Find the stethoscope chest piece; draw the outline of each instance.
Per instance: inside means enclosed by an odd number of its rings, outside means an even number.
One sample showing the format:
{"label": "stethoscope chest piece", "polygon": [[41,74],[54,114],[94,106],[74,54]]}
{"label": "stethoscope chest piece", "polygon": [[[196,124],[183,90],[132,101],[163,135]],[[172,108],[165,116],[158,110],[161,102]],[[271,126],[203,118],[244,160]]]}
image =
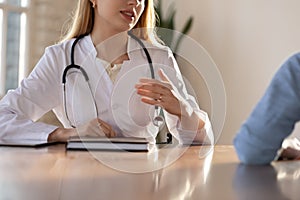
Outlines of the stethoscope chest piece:
{"label": "stethoscope chest piece", "polygon": [[157,116],[155,116],[152,121],[154,125],[160,128],[161,127],[164,125],[165,121],[163,117],[164,116],[159,115]]}

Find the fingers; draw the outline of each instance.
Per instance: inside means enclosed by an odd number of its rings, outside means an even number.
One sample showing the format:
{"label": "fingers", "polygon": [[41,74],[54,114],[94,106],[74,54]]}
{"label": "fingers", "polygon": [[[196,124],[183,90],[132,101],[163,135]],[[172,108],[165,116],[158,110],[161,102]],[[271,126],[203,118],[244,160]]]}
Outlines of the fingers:
{"label": "fingers", "polygon": [[163,95],[161,98],[157,99],[150,98],[146,97],[143,97],[142,96],[141,101],[147,104],[158,106],[164,108],[168,107],[166,105],[168,102],[168,100],[165,100],[168,98],[163,98]]}
{"label": "fingers", "polygon": [[107,123],[100,119],[97,119],[98,124],[97,125],[100,130],[105,134],[105,136],[110,138],[111,137],[115,137],[116,135],[116,134],[113,130],[111,126]]}
{"label": "fingers", "polygon": [[142,97],[142,101],[149,104],[154,105],[162,105],[161,102],[166,102],[169,97],[174,97],[172,93],[172,89],[173,89],[168,78],[161,68],[158,72],[158,73],[162,81],[161,81],[154,79],[142,78],[139,83],[134,86],[137,90],[137,94],[141,95]]}
{"label": "fingers", "polygon": [[166,86],[159,83],[152,83],[149,82],[145,83],[140,83],[135,86],[138,91],[149,92],[153,93],[155,95],[151,97],[158,99],[160,96],[160,94],[170,95],[171,94],[171,90],[172,89],[168,88],[172,86]]}
{"label": "fingers", "polygon": [[137,90],[137,94],[141,95],[143,97],[141,98],[145,98],[154,99],[152,100],[160,102],[164,99],[162,98],[168,96],[170,92],[169,91],[159,90],[157,91],[153,89],[152,91],[151,87],[147,89],[146,88],[140,89]]}
{"label": "fingers", "polygon": [[[169,82],[165,82],[153,79],[142,78],[141,80],[140,78],[140,83],[136,84],[135,87],[137,89],[137,93],[143,97],[146,98],[152,99],[156,101],[162,101],[162,98],[165,96],[172,96],[172,86]],[[163,74],[162,77],[163,78],[166,80],[166,76],[165,78]]]}
{"label": "fingers", "polygon": [[160,69],[158,72],[161,82],[160,80],[144,78],[140,79],[139,83],[134,86],[137,90],[137,94],[141,96],[141,101],[147,104],[161,107],[165,110],[171,114],[178,115],[176,116],[181,116],[181,106],[180,101],[177,97],[173,92],[177,90],[173,88],[171,82],[163,70]]}
{"label": "fingers", "polygon": [[171,90],[173,89],[171,83],[171,82],[167,76],[162,69],[159,69],[158,72],[159,78],[160,76],[161,81],[156,79],[142,78],[140,80],[140,84],[137,84],[136,87],[140,87],[144,85],[151,85],[157,88],[161,88]]}
{"label": "fingers", "polygon": [[166,89],[171,90],[172,88],[172,84],[171,86],[170,82],[160,81],[156,79],[141,78],[139,81],[141,82],[135,85],[137,86],[134,87],[139,88],[144,87],[149,86],[147,87],[151,86],[157,89]]}
{"label": "fingers", "polygon": [[159,69],[158,73],[162,81],[169,82],[171,81],[169,79],[162,69]]}
{"label": "fingers", "polygon": [[285,149],[284,149],[282,153],[281,154],[281,158],[285,159],[289,159],[293,160],[298,159],[300,158],[300,151],[296,149],[289,147]]}
{"label": "fingers", "polygon": [[105,137],[103,136],[110,137],[115,137],[116,135],[115,131],[112,128],[109,124],[100,119],[96,118],[81,126],[77,127],[77,131],[80,136],[98,136]]}

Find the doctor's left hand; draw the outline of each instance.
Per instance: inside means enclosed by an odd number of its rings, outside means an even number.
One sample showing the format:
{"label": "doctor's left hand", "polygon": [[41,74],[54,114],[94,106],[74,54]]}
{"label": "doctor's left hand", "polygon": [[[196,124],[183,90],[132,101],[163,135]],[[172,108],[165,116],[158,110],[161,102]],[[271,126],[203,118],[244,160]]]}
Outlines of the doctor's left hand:
{"label": "doctor's left hand", "polygon": [[160,69],[158,73],[162,81],[160,81],[156,79],[142,78],[138,84],[137,83],[135,87],[137,90],[137,94],[139,94],[142,98],[141,97],[142,102],[147,103],[145,104],[156,105],[161,107],[164,109],[169,113],[178,116],[180,119],[182,112],[182,107],[183,103],[176,97],[175,92],[171,83],[169,79],[165,73]]}

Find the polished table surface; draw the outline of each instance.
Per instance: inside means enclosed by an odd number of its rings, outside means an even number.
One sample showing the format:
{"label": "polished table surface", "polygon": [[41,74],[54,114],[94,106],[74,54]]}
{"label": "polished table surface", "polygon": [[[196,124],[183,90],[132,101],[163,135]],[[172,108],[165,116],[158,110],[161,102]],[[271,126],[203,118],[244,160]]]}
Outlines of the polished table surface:
{"label": "polished table surface", "polygon": [[232,146],[216,146],[210,151],[209,147],[193,146],[174,153],[167,148],[151,151],[156,153],[105,152],[71,151],[65,151],[65,145],[59,145],[40,148],[32,148],[0,147],[0,200],[39,199],[79,199],[85,200],[102,199],[137,199],[141,200],[148,199],[180,200],[185,199],[203,199],[207,200],[232,199],[300,199],[300,162],[277,162],[267,166],[247,166],[240,164]]}

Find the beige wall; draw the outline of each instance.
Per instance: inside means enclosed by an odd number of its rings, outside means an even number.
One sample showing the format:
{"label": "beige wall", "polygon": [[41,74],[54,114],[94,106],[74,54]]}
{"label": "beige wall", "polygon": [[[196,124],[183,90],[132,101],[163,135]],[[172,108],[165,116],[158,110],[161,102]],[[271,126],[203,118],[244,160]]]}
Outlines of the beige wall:
{"label": "beige wall", "polygon": [[[177,13],[176,17],[177,27],[180,28],[188,15],[193,15],[195,18],[193,29],[189,35],[198,42],[206,49],[217,65],[224,81],[227,97],[227,113],[225,123],[219,143],[224,144],[228,144],[232,143],[232,139],[242,123],[247,117],[255,105],[262,95],[275,72],[283,61],[289,56],[298,50],[300,46],[300,39],[298,40],[300,33],[300,12],[299,14],[300,1],[296,0],[290,0],[286,1],[278,0],[190,0],[186,1],[180,0],[163,0],[165,9],[170,2],[175,1],[177,9]],[[32,66],[37,60],[43,51],[44,47],[54,42],[59,38],[60,32],[60,28],[68,17],[68,13],[75,4],[73,0],[56,1],[42,0],[33,0],[34,4],[37,9],[33,13],[35,22],[32,31],[36,31],[36,35],[32,36],[31,58],[30,62]],[[205,109],[210,110],[209,96],[205,90],[202,96],[207,98],[202,100]],[[199,87],[204,90],[203,81]]]}
{"label": "beige wall", "polygon": [[70,13],[74,8],[76,4],[71,0],[65,0],[61,1],[55,0],[31,0],[31,9],[29,15],[29,20],[30,28],[29,32],[30,36],[29,51],[29,68],[32,68],[40,58],[44,51],[45,47],[53,44],[59,41],[61,34],[61,29],[66,26],[66,22],[70,19]]}
{"label": "beige wall", "polygon": [[285,1],[279,0],[193,0],[186,1],[175,0],[176,6],[179,7],[177,17],[178,27],[180,27],[187,14],[195,16],[195,22],[192,30],[190,36],[204,46],[216,63],[222,75],[226,90],[227,98],[227,112],[225,124],[219,143],[223,143],[230,144],[241,124],[248,116],[255,105],[262,95],[275,72],[286,58],[300,49],[300,14],[299,9],[300,5],[300,1],[294,0]]}

